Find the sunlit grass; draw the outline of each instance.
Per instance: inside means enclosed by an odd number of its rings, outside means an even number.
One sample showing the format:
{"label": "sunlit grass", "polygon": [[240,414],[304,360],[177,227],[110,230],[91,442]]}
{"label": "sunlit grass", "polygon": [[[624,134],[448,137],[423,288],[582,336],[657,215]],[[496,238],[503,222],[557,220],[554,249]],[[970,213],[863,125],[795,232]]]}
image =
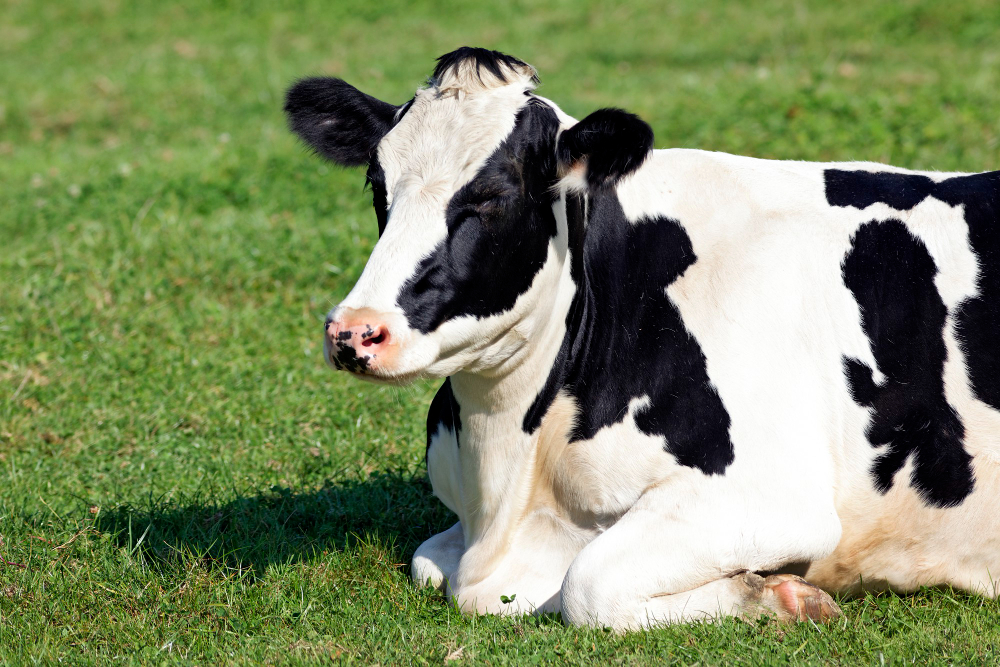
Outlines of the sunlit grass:
{"label": "sunlit grass", "polygon": [[0,25],[0,616],[0,662],[285,662],[329,661],[442,663],[446,658],[490,662],[787,663],[992,662],[1000,639],[995,602],[941,591],[844,601],[845,619],[828,627],[755,625],[734,621],[624,636],[562,627],[558,619],[462,618],[435,594],[409,586],[406,565],[418,543],[455,520],[430,494],[424,471],[424,415],[434,384],[390,390],[350,381],[322,365],[319,334],[323,315],[352,286],[377,238],[360,173],[324,166],[290,137],[280,111],[284,89],[299,75],[339,75],[390,101],[404,102],[432,69],[434,57],[466,43],[502,49],[538,66],[544,94],[578,117],[600,106],[624,106],[652,122],[659,146],[685,146],[788,159],[872,159],[914,168],[984,170],[1000,166],[1000,4],[988,0],[947,3],[703,2],[551,3],[265,3],[37,2],[6,0]]}

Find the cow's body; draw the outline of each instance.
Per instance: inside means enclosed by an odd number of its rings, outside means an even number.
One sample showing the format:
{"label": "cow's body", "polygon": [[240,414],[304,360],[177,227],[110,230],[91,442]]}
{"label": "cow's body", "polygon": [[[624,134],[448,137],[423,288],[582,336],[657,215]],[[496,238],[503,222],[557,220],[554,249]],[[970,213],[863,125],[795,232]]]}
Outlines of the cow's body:
{"label": "cow's body", "polygon": [[[796,571],[830,592],[945,584],[996,596],[992,577],[1000,568],[1000,394],[1000,172],[972,175],[908,172],[880,165],[776,162],[687,150],[654,151],[640,166],[593,140],[611,121],[575,123],[545,99],[503,97],[517,112],[516,121],[482,142],[501,147],[460,163],[471,173],[446,207],[448,224],[433,251],[414,249],[372,258],[382,276],[409,251],[419,271],[384,293],[373,288],[368,267],[358,286],[328,325],[333,363],[375,373],[392,363],[391,380],[416,373],[396,356],[422,349],[422,370],[449,376],[428,414],[428,471],[435,494],[460,518],[456,526],[421,545],[413,560],[413,579],[443,587],[466,609],[493,612],[560,610],[568,621],[626,628],[766,609],[823,618],[833,605],[798,580],[743,573]],[[517,174],[528,235],[509,246],[502,267],[516,286],[490,287],[454,268],[461,210],[489,173]],[[417,96],[410,133],[389,131],[369,165],[388,186],[387,218],[401,202],[428,195],[430,179],[409,177],[396,156],[419,142],[412,129],[432,102]],[[559,174],[529,170],[519,145],[549,150],[558,138]],[[433,295],[446,269],[462,282],[442,316]],[[413,333],[394,348],[382,343],[404,318]],[[546,179],[551,199],[540,208],[531,180]],[[499,223],[483,232],[491,244],[504,232]],[[494,251],[481,253],[478,266],[486,273]],[[619,140],[628,118],[613,119]],[[379,312],[379,324],[354,324]],[[363,353],[370,336],[379,353]]]}
{"label": "cow's body", "polygon": [[[606,531],[650,493],[684,520],[696,542],[730,530],[701,562],[714,562],[712,576],[739,569],[776,570],[797,562],[811,582],[838,592],[889,586],[901,591],[936,583],[996,594],[989,574],[1000,571],[1000,515],[993,509],[1000,494],[1000,413],[974,392],[957,332],[962,303],[981,295],[977,254],[971,245],[965,206],[954,206],[930,196],[903,211],[881,202],[831,206],[828,197],[840,172],[866,178],[873,173],[919,175],[870,164],[819,164],[765,161],[697,151],[658,150],[642,168],[589,206],[602,225],[663,226],[667,231],[644,235],[651,242],[620,246],[618,239],[599,239],[610,258],[619,263],[676,262],[685,236],[696,259],[670,284],[618,281],[602,286],[637,310],[664,289],[685,331],[656,332],[659,323],[678,324],[654,311],[634,331],[615,331],[617,313],[593,312],[620,339],[581,362],[598,385],[587,391],[589,411],[597,400],[613,402],[615,421],[575,441],[568,431],[586,417],[571,391],[556,395],[533,437],[517,427],[541,391],[558,353],[554,345],[537,365],[529,383],[517,381],[519,401],[509,417],[463,409],[462,381],[455,379],[442,390],[456,392],[461,429],[433,427],[427,467],[436,493],[468,526],[470,542],[481,543],[493,529],[515,541],[485,573],[474,571],[469,599],[481,610],[502,611],[499,595],[517,593],[527,604],[557,606],[565,572],[584,548],[622,542]],[[964,438],[939,437],[928,442],[953,451],[906,452],[887,474],[892,486],[882,493],[873,474],[892,445],[874,447],[865,434],[873,421],[870,407],[853,398],[844,363],[852,358],[879,372],[880,387],[928,378],[886,377],[863,325],[858,299],[845,283],[845,263],[862,255],[873,260],[858,269],[869,287],[892,301],[865,301],[887,328],[874,338],[916,357],[936,346],[947,353],[918,370],[932,380],[944,378],[938,398],[954,409],[965,430]],[[691,335],[704,356],[708,375],[730,419],[728,442],[723,436],[715,455],[686,466],[664,451],[664,438],[636,425],[655,383],[633,338],[638,332],[658,347],[662,337]],[[665,518],[650,525],[640,544],[621,545],[622,570],[631,573],[630,558],[646,559],[648,547],[666,564],[671,547],[694,552]],[[918,321],[886,313],[907,296],[881,285],[894,275],[917,296],[920,321],[945,312],[922,304],[936,293],[949,314],[924,334]],[[509,526],[482,519],[483,488],[496,483],[495,468],[516,470],[499,494],[518,505]],[[973,176],[926,174],[934,181],[969,180],[970,197],[995,201],[1000,193],[1000,174]],[[475,465],[477,442],[485,442],[494,458],[502,440],[488,433],[515,434],[502,465]],[[685,407],[691,419],[718,422],[717,407],[704,398]],[[937,429],[935,407],[918,395],[905,407],[927,414],[926,429]],[[605,371],[641,377],[626,393],[602,376]],[[892,246],[856,243],[863,229],[893,241]],[[923,496],[911,481],[920,465],[928,468]],[[923,255],[934,267],[912,267],[902,260]],[[463,466],[490,471],[487,480],[460,471]],[[553,322],[563,323],[569,306],[564,296]],[[905,230],[912,234],[909,246],[893,242]],[[576,293],[567,273],[561,292]],[[565,327],[555,327],[551,340],[562,340]],[[462,540],[451,540],[446,549],[462,549]]]}

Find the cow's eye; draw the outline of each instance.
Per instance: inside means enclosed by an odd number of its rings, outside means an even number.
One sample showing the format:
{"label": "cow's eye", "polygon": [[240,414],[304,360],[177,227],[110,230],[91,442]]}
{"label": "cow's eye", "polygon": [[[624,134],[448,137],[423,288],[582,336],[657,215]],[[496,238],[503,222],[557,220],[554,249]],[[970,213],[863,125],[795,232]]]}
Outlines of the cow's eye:
{"label": "cow's eye", "polygon": [[475,208],[469,207],[461,210],[454,218],[454,224],[460,224],[466,222],[467,220],[480,217],[480,212]]}
{"label": "cow's eye", "polygon": [[510,202],[509,198],[503,195],[498,195],[489,199],[482,201],[476,205],[476,209],[481,216],[487,217],[491,217],[505,213]]}

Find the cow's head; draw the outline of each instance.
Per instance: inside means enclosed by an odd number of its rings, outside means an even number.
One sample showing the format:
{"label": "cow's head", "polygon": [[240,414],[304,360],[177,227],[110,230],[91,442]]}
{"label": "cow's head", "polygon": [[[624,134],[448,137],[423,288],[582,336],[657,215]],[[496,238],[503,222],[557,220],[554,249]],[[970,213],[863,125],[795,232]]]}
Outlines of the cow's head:
{"label": "cow's head", "polygon": [[534,69],[516,58],[483,49],[464,48],[441,57],[427,86],[401,107],[382,102],[335,78],[303,79],[288,91],[285,109],[293,130],[321,155],[343,166],[366,166],[381,236],[357,284],[325,323],[325,354],[333,366],[375,379],[403,381],[420,376],[446,376],[463,369],[486,370],[502,365],[538,333],[543,314],[550,317],[568,251],[567,228],[560,206],[560,177],[601,188],[639,165],[651,147],[652,131],[635,117],[616,110],[600,110],[577,125],[551,102],[532,94],[537,81]]}

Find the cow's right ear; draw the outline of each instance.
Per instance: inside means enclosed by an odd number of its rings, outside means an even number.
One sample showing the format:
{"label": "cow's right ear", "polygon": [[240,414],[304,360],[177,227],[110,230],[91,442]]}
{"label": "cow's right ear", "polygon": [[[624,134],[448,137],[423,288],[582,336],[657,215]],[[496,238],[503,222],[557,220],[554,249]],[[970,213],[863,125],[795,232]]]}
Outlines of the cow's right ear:
{"label": "cow's right ear", "polygon": [[397,107],[363,93],[340,79],[317,77],[300,80],[288,90],[284,107],[291,130],[322,156],[343,166],[359,166],[368,164],[377,145],[392,127]]}
{"label": "cow's right ear", "polygon": [[654,136],[651,127],[637,116],[620,109],[606,108],[594,112],[570,128],[561,133],[556,150],[561,173],[567,174],[584,169],[587,185],[592,189],[598,189],[612,185],[641,166],[652,149]]}

